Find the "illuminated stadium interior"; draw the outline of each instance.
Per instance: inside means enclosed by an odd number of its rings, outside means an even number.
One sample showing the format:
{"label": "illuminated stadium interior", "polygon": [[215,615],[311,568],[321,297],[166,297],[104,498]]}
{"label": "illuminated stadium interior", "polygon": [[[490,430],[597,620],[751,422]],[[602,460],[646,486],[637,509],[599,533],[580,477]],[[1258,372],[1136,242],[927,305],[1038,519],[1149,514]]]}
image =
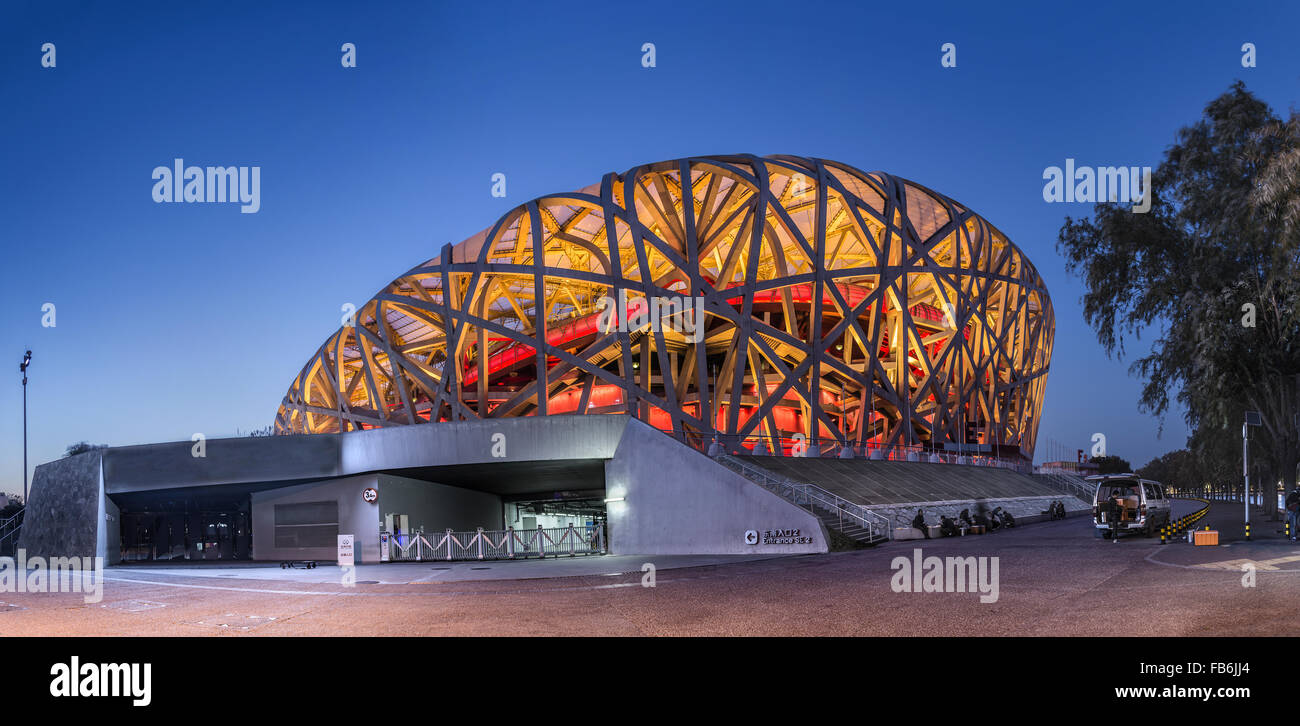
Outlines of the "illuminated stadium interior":
{"label": "illuminated stadium interior", "polygon": [[[277,433],[325,433],[431,422],[542,415],[626,413],[699,448],[718,436],[751,448],[759,441],[789,451],[801,438],[822,449],[982,443],[1032,459],[1053,340],[1054,312],[1043,280],[1023,253],[987,221],[956,202],[910,181],[825,160],[741,155],[681,159],[634,167],[580,191],[546,196],[515,207],[489,228],[401,275],[357,310],[355,322],[331,335],[295,377],[276,415]],[[693,325],[655,325],[646,313],[666,298],[700,306],[702,320],[674,317]]]}

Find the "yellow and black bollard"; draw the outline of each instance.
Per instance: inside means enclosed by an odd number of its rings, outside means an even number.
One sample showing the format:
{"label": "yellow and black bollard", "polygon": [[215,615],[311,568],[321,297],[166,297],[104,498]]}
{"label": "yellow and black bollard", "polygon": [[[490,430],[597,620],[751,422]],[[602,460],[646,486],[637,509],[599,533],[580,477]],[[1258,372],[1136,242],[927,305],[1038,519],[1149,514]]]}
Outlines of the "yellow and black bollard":
{"label": "yellow and black bollard", "polygon": [[1161,539],[1160,541],[1161,545],[1167,544],[1166,543],[1167,526],[1162,526],[1161,531]]}
{"label": "yellow and black bollard", "polygon": [[[1245,525],[1245,539],[1249,541],[1251,539],[1250,530],[1250,524],[1247,522]],[[1206,529],[1208,529],[1210,525],[1206,525]]]}

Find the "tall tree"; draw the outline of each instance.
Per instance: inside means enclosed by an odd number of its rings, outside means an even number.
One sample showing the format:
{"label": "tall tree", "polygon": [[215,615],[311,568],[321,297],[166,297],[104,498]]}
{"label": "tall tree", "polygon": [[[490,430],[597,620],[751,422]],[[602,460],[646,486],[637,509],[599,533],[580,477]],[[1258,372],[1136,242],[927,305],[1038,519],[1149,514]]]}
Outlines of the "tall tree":
{"label": "tall tree", "polygon": [[1141,477],[1159,482],[1182,493],[1199,490],[1210,481],[1204,478],[1203,470],[1196,456],[1186,448],[1164,453],[1136,471]]}
{"label": "tall tree", "polygon": [[90,444],[83,441],[67,446],[64,456],[67,457],[78,455],[84,453],[109,448],[104,444]]}
{"label": "tall tree", "polygon": [[1132,465],[1127,460],[1115,455],[1092,457],[1091,462],[1097,465],[1099,474],[1129,473],[1133,471]]}
{"label": "tall tree", "polygon": [[[1205,107],[1202,119],[1180,130],[1152,177],[1150,213],[1133,213],[1128,204],[1098,203],[1091,219],[1065,219],[1057,245],[1066,258],[1068,270],[1085,281],[1084,316],[1109,354],[1124,356],[1126,337],[1157,331],[1149,353],[1135,359],[1129,369],[1144,381],[1139,407],[1161,417],[1167,412],[1174,390],[1203,455],[1220,454],[1223,440],[1239,436],[1244,410],[1261,410],[1265,422],[1252,455],[1262,456],[1271,475],[1291,480],[1300,440],[1295,427],[1296,375],[1300,370],[1296,308],[1300,297],[1295,255],[1287,256],[1286,210],[1300,194],[1300,186],[1286,187],[1284,180],[1300,180],[1300,121],[1290,130],[1239,81]],[[1276,178],[1274,195],[1272,213],[1262,211],[1261,183]],[[1286,160],[1298,167],[1292,173],[1276,166]],[[1300,226],[1300,203],[1296,203],[1293,228]]]}

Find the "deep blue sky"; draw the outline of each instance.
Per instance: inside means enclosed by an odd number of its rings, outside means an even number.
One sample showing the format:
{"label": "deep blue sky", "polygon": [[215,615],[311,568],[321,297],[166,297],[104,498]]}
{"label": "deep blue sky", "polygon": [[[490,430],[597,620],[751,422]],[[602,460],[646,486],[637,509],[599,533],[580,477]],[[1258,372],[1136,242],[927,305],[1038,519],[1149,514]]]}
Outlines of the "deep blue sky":
{"label": "deep blue sky", "polygon": [[[639,163],[691,155],[745,152],[818,156],[909,177],[959,200],[992,221],[1028,253],[1048,282],[1059,322],[1040,438],[1086,449],[1092,432],[1106,432],[1110,450],[1138,464],[1186,442],[1179,411],[1160,422],[1136,409],[1139,386],[1123,361],[1108,360],[1080,315],[1078,282],[1068,277],[1054,244],[1063,217],[1089,214],[1088,205],[1044,204],[1042,170],[1071,156],[1086,165],[1156,165],[1175,133],[1238,77],[1281,113],[1293,105],[1300,82],[1299,10],[1263,3],[1245,12],[1220,3],[1158,8],[1129,3],[1049,5],[823,3],[789,3],[309,3],[5,3],[0,12],[0,233],[5,281],[0,303],[0,492],[21,490],[21,390],[16,366],[26,346],[35,350],[29,394],[32,467],[80,440],[116,445],[228,435],[268,425],[293,375],[337,325],[343,302],[362,303],[400,272],[487,226],[511,207],[544,193],[576,189]],[[234,205],[154,204],[150,171],[177,157],[197,165],[261,165],[262,210],[244,215]],[[491,198],[489,176],[507,173],[509,197]],[[356,43],[359,68],[342,69],[339,46]],[[1258,68],[1241,68],[1241,43],[1257,44]],[[958,68],[940,67],[940,45],[956,43]],[[655,42],[658,68],[642,69],[640,47]],[[44,302],[57,304],[57,328],[39,325]],[[40,67],[44,42],[57,46],[57,68]]]}

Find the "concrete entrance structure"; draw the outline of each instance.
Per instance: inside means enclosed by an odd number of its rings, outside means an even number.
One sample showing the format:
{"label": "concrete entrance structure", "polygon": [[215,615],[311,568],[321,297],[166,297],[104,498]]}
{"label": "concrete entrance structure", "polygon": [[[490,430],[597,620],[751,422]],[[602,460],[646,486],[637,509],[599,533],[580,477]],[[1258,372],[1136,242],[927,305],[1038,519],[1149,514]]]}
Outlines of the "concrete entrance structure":
{"label": "concrete entrance structure", "polygon": [[[406,506],[411,526],[433,531],[503,527],[503,501],[527,495],[596,492],[608,499],[608,543],[612,554],[789,554],[827,551],[829,534],[816,517],[630,415],[574,415],[440,423],[436,426],[404,426],[343,433],[207,440],[199,457],[192,441],[104,449],[37,466],[30,502],[19,544],[31,556],[101,556],[110,564],[121,560],[120,534],[125,513],[165,508],[177,500],[192,508],[212,500],[248,502],[252,559],[333,559],[332,532],[356,535],[357,562],[379,561],[378,535],[385,514]],[[221,555],[200,543],[201,558],[186,539],[186,559],[216,559]],[[362,495],[373,487],[378,500],[368,502]]]}

